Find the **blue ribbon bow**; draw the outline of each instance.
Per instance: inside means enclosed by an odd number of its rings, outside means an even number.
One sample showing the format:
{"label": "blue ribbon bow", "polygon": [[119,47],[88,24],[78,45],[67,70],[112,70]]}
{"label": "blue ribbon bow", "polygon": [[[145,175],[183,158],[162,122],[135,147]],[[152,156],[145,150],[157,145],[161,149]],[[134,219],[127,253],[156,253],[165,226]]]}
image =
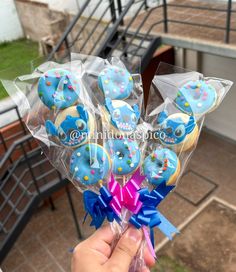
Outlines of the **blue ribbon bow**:
{"label": "blue ribbon bow", "polygon": [[90,226],[94,226],[97,230],[103,223],[106,218],[109,222],[113,222],[113,220],[116,220],[119,224],[120,220],[120,219],[109,205],[112,199],[112,196],[108,190],[103,186],[99,189],[100,194],[97,194],[92,191],[88,190],[86,190],[83,194],[83,198],[84,206],[86,213],[84,220],[84,223],[86,219],[88,214],[91,216],[92,220],[90,224]]}
{"label": "blue ribbon bow", "polygon": [[167,186],[164,182],[155,189],[150,192],[147,188],[144,188],[139,191],[140,196],[139,200],[143,203],[142,207],[137,214],[132,215],[129,221],[132,224],[137,228],[141,228],[143,225],[150,227],[150,238],[154,248],[154,227],[158,227],[171,241],[173,233],[179,233],[175,226],[172,225],[157,209],[157,207],[160,203],[166,196],[175,186]]}

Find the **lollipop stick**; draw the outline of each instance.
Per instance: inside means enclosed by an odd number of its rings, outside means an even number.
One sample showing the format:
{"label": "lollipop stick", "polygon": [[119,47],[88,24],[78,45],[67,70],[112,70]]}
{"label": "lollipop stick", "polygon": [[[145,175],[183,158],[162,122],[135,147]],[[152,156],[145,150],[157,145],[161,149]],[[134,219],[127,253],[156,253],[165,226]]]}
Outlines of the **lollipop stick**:
{"label": "lollipop stick", "polygon": [[123,187],[126,183],[126,180],[124,175],[123,178]]}

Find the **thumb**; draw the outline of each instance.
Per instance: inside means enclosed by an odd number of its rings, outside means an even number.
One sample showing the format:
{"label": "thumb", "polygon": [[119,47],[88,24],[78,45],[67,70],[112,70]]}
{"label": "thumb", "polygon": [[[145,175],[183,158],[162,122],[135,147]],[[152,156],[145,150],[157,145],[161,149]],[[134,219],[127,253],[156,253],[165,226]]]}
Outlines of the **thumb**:
{"label": "thumb", "polygon": [[139,230],[132,227],[130,227],[122,236],[118,242],[112,254],[112,255],[105,265],[109,267],[109,268],[113,267],[114,271],[128,271],[130,265],[133,258],[136,254],[140,246],[142,238],[142,232]]}

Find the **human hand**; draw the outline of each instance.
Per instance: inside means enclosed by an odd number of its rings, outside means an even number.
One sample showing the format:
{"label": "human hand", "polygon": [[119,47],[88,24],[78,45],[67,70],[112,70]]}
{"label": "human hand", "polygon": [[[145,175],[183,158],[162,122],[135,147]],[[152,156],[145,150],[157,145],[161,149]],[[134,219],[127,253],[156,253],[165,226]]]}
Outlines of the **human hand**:
{"label": "human hand", "polygon": [[[115,240],[116,236],[109,225],[106,225],[98,230],[90,237],[86,240],[77,245],[74,250],[72,260],[72,272],[128,272],[131,262],[134,257],[138,251],[142,240],[142,232],[132,227],[129,227],[119,240],[112,253],[111,243]],[[155,261],[147,248],[146,247],[144,254],[144,259],[147,266],[140,269],[141,272],[147,272],[150,270],[146,267],[154,266]]]}

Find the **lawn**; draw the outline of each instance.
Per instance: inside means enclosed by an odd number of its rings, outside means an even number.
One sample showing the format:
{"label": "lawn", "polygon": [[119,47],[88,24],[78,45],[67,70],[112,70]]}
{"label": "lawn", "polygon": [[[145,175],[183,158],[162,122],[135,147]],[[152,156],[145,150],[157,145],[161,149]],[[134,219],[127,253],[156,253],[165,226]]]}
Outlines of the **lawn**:
{"label": "lawn", "polygon": [[167,256],[162,256],[157,259],[156,266],[151,269],[151,272],[191,272],[190,270],[185,267],[177,261],[172,259]]}
{"label": "lawn", "polygon": [[[29,62],[34,59],[38,58],[38,43],[29,40],[23,39],[11,42],[7,42],[0,44],[0,78],[14,79],[16,77],[21,74],[29,73],[29,66],[30,68]],[[1,83],[0,84],[0,100],[3,98],[8,96],[7,92],[6,92]]]}

